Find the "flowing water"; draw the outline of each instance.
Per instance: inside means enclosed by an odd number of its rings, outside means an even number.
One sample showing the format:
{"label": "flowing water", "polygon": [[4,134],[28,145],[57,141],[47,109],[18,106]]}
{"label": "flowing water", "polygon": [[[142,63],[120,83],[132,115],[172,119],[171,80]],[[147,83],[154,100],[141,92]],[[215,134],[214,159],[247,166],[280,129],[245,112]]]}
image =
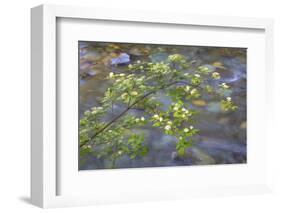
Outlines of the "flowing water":
{"label": "flowing water", "polygon": [[[206,102],[198,102],[193,105],[200,113],[197,117],[198,122],[195,126],[200,130],[200,134],[195,145],[187,150],[184,157],[179,158],[175,150],[176,141],[173,137],[163,134],[160,129],[148,127],[143,129],[146,134],[146,138],[149,148],[149,152],[146,156],[137,158],[133,160],[125,156],[117,161],[117,168],[164,166],[191,165],[227,164],[234,163],[245,163],[247,159],[246,132],[246,49],[232,48],[201,47],[185,46],[147,45],[85,42],[80,42],[80,98],[79,109],[81,117],[86,110],[98,105],[99,101],[104,95],[105,90],[110,86],[110,82],[104,78],[111,72],[122,69],[129,63],[133,63],[138,60],[155,62],[166,60],[169,54],[179,53],[184,55],[189,60],[199,65],[206,65],[209,69],[219,71],[222,77],[220,81],[229,84],[232,89],[230,94],[233,100],[239,107],[237,111],[230,113],[221,112],[220,104],[215,99],[211,99]],[[92,156],[88,156],[83,159],[83,164],[80,164],[80,169],[95,169],[105,167],[108,162],[100,161]],[[165,96],[161,97],[164,102],[170,100],[165,100]],[[118,107],[117,105],[115,111],[118,112]],[[129,113],[140,113],[133,111]]]}

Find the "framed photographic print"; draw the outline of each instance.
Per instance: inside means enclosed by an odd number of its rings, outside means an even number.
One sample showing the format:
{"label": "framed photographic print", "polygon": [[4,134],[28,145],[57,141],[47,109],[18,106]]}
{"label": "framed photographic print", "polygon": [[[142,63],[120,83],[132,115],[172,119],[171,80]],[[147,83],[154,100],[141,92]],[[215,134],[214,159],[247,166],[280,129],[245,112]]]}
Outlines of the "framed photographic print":
{"label": "framed photographic print", "polygon": [[269,79],[273,77],[272,58],[273,48],[272,33],[273,27],[272,20],[266,19],[206,16],[199,16],[184,14],[166,14],[143,11],[107,11],[97,8],[90,8],[44,5],[32,9],[32,132],[31,193],[32,203],[41,207],[51,207],[123,202],[137,202],[147,200],[179,199],[196,196],[262,193],[270,191],[270,174],[268,154],[270,138],[270,110],[272,102]]}

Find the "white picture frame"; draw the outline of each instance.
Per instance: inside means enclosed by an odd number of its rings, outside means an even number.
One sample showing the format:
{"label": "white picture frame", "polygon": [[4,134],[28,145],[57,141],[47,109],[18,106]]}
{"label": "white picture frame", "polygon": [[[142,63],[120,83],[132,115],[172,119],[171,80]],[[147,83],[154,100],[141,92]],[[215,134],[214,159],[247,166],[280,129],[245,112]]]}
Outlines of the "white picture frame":
{"label": "white picture frame", "polygon": [[[58,22],[60,18],[72,20],[74,19],[83,20],[117,21],[122,24],[122,22],[149,23],[170,27],[175,26],[196,26],[210,28],[225,28],[229,31],[233,30],[248,29],[258,30],[263,32],[262,42],[264,42],[264,54],[262,54],[263,67],[261,72],[266,78],[257,78],[259,82],[264,82],[265,86],[260,90],[264,97],[264,102],[261,107],[267,107],[268,113],[262,117],[267,134],[264,135],[264,145],[269,151],[270,141],[271,110],[273,98],[270,92],[273,86],[270,81],[273,77],[273,21],[269,19],[246,18],[236,17],[223,17],[166,13],[142,11],[128,11],[68,6],[42,5],[31,9],[31,32],[32,76],[31,131],[31,199],[32,203],[43,208],[69,206],[100,204],[98,203],[134,202],[146,200],[160,200],[215,195],[247,194],[269,192],[271,184],[270,159],[263,153],[265,164],[258,172],[264,174],[264,178],[260,179],[252,184],[245,182],[233,182],[233,184],[200,187],[199,183],[193,182],[194,187],[187,190],[181,190],[177,187],[170,185],[166,188],[159,189],[163,184],[151,189],[150,195],[146,195],[135,190],[119,191],[110,193],[109,189],[103,194],[89,195],[83,191],[78,194],[62,194],[58,193],[59,185],[65,179],[60,179],[59,175],[64,164],[59,164],[60,154],[57,143],[58,135],[57,129],[58,111],[58,89],[60,82],[57,78],[57,71],[58,67],[57,54],[58,45],[57,41],[58,31]],[[184,167],[177,170],[170,168],[163,170],[149,170],[155,175],[167,176],[167,171],[184,172]],[[129,173],[133,178],[144,177],[145,171],[135,170]],[[127,170],[123,170],[122,174],[117,172],[108,174],[107,178],[112,178],[112,175],[123,177]],[[172,174],[169,179],[176,179]],[[260,151],[253,148],[254,153]],[[191,170],[195,178],[197,174]],[[70,178],[70,183],[75,180]],[[205,166],[205,170],[211,170]]]}

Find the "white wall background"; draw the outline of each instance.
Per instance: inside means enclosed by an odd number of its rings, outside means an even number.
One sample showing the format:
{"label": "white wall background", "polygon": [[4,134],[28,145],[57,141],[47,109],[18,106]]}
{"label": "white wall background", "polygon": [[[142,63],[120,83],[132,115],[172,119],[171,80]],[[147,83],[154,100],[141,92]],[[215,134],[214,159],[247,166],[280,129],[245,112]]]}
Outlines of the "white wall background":
{"label": "white wall background", "polygon": [[1,138],[0,159],[1,168],[0,175],[0,212],[37,212],[41,210],[29,204],[30,152],[30,119],[29,104],[30,98],[30,8],[43,3],[68,4],[73,5],[107,7],[115,8],[148,10],[174,12],[183,12],[195,14],[209,14],[239,16],[264,17],[275,18],[275,74],[274,78],[275,88],[274,92],[277,98],[275,102],[275,141],[271,141],[274,148],[273,157],[273,164],[275,184],[274,193],[269,195],[215,198],[207,198],[165,202],[114,205],[46,210],[52,212],[75,212],[79,211],[88,212],[131,212],[199,212],[225,212],[229,213],[236,212],[280,212],[281,208],[280,202],[281,198],[281,153],[281,140],[279,132],[281,128],[279,122],[281,105],[280,101],[281,97],[280,91],[281,77],[281,63],[279,59],[281,55],[281,24],[280,1],[268,0],[234,0],[230,1],[222,0],[174,0],[170,1],[158,0],[140,0],[136,1],[130,0],[82,0],[78,1],[70,0],[43,1],[35,0],[2,0],[0,8],[0,60],[1,64],[0,91],[1,96],[0,111],[0,134]]}

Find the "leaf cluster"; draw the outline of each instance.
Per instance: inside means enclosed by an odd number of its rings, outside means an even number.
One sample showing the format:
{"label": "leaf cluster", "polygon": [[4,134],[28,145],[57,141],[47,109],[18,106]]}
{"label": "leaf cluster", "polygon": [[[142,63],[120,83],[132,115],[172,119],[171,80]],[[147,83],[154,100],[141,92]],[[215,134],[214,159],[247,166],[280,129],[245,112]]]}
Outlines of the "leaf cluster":
{"label": "leaf cluster", "polygon": [[[80,139],[80,156],[88,155],[92,155],[99,159],[110,160],[112,163],[112,167],[116,167],[116,161],[123,156],[128,156],[132,159],[146,155],[149,151],[149,145],[143,129],[148,128],[158,128],[165,134],[173,136],[177,140],[176,147],[179,156],[184,155],[186,149],[193,145],[195,136],[199,134],[199,129],[196,128],[196,121],[195,117],[198,112],[192,106],[192,101],[206,96],[206,94],[220,98],[223,109],[229,111],[235,111],[238,107],[231,101],[230,97],[225,97],[225,91],[230,89],[230,86],[220,82],[220,74],[204,66],[193,67],[192,64],[187,61],[183,55],[177,54],[173,54],[165,61],[155,63],[138,61],[135,63],[128,65],[124,72],[118,73],[110,72],[107,78],[112,84],[107,89],[98,107],[94,107],[84,113],[84,115],[80,120],[80,127],[79,131]],[[142,114],[141,116],[136,116],[135,110]],[[164,101],[162,97],[166,97],[170,102]],[[110,112],[112,116],[108,118]],[[119,111],[115,110],[119,107]]]}

